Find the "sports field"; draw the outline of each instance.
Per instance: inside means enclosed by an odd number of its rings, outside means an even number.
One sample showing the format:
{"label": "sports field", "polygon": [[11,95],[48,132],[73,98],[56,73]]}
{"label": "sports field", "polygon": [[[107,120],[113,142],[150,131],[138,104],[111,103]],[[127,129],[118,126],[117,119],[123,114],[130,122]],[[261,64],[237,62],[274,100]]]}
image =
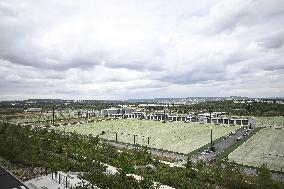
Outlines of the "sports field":
{"label": "sports field", "polygon": [[[35,122],[45,122],[52,121],[52,113],[21,113],[23,114],[19,114],[16,116],[12,116],[9,118],[8,116],[8,121],[12,123],[25,123],[30,122],[28,123]],[[69,115],[66,113],[56,113],[55,116],[55,120],[60,119],[71,119],[76,117],[73,115]]]}
{"label": "sports field", "polygon": [[228,156],[230,160],[234,160],[237,163],[257,167],[261,165],[262,163],[266,163],[271,170],[281,171],[281,167],[284,171],[284,129],[265,128],[261,130],[247,141],[235,150]]}
{"label": "sports field", "polygon": [[272,126],[277,125],[275,126],[280,126],[278,125],[284,126],[284,117],[280,116],[275,116],[273,117],[254,117],[256,120],[258,125],[262,125],[267,126],[267,125]]}
{"label": "sports field", "polygon": [[[116,138],[116,132],[118,137],[118,141],[129,143],[134,143],[134,135],[136,135],[136,143],[143,145],[148,145],[148,137],[150,137],[150,141],[149,146],[155,148],[164,149],[177,152],[188,153],[209,143],[210,141],[210,125],[208,124],[191,123],[177,122],[169,122],[163,123],[160,121],[145,120],[127,119],[121,119],[119,120],[115,120],[103,121],[85,124],[72,125],[66,126],[62,126],[55,128],[68,132],[77,132],[81,134],[88,134],[99,135],[101,138],[115,140]],[[241,127],[237,126],[212,125],[213,133],[213,139],[216,139],[229,133]],[[105,134],[101,135],[104,130]]]}

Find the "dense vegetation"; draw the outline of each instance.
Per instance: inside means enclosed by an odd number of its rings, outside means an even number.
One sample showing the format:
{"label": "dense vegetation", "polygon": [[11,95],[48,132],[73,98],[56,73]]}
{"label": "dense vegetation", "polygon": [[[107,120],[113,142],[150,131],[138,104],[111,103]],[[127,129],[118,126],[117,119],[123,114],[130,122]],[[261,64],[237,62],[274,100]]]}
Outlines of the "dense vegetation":
{"label": "dense vegetation", "polygon": [[27,108],[43,108],[43,111],[51,111],[54,106],[58,109],[64,108],[64,109],[68,108],[75,109],[91,109],[100,110],[105,108],[116,107],[120,104],[121,105],[127,104],[126,103],[118,101],[111,102],[109,101],[99,101],[93,100],[91,101],[50,101],[52,102],[46,101],[48,102],[42,101],[37,101],[37,103],[29,103],[26,101],[4,101],[0,102],[0,114],[6,114],[20,112]]}
{"label": "dense vegetation", "polygon": [[227,112],[230,114],[228,115],[249,116],[284,116],[284,104],[271,103],[263,102],[259,102],[253,101],[249,103],[234,103],[234,101],[213,101],[211,102],[205,102],[192,105],[188,106],[181,106],[177,108],[175,107],[176,110],[181,113],[184,113],[196,111],[210,111],[208,110],[216,111]]}
{"label": "dense vegetation", "polygon": [[[179,167],[170,167],[152,158],[151,154],[148,153],[146,149],[130,150],[125,150],[119,151],[111,146],[101,143],[97,137],[89,136],[83,136],[73,133],[59,133],[47,130],[33,130],[28,127],[22,127],[4,123],[0,123],[0,152],[1,156],[15,163],[31,167],[44,167],[47,172],[60,170],[84,172],[82,178],[89,181],[91,185],[95,185],[101,188],[153,188],[153,180],[177,188],[215,188],[219,186],[223,188],[281,188],[280,184],[275,183],[271,178],[269,170],[264,166],[258,170],[259,177],[249,177],[243,174],[240,168],[234,164],[230,165],[229,163],[224,167],[218,162],[207,164],[201,161],[196,164],[191,163],[189,160],[185,168]],[[119,168],[119,174],[109,175],[104,173],[105,169],[103,163],[109,164]],[[144,177],[145,179],[139,182],[133,178],[125,175],[128,173],[135,173]]]}

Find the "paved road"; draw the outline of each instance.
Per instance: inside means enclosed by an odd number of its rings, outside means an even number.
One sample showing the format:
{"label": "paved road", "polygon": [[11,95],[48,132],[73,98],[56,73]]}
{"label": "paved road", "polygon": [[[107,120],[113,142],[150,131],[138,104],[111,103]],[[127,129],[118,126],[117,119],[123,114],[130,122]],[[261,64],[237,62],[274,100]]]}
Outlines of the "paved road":
{"label": "paved road", "polygon": [[24,184],[17,179],[11,174],[3,168],[0,165],[0,188],[3,189],[26,189],[28,188],[24,186]]}
{"label": "paved road", "polygon": [[[149,152],[154,155],[158,155],[160,156],[167,157],[175,159],[179,161],[182,161],[187,160],[187,156],[185,155],[184,155],[177,153],[172,153],[165,151],[160,150],[148,149],[148,153]],[[123,148],[133,149],[136,147],[133,145],[131,145],[123,143],[111,141],[107,141],[105,139],[105,142],[107,142],[107,143],[116,147]]]}
{"label": "paved road", "polygon": [[[203,155],[199,154],[199,155],[193,157],[193,161],[195,162],[200,159],[206,160],[210,160],[216,157],[219,153],[223,151],[234,144],[235,143],[237,138],[242,137],[243,137],[244,133],[245,133],[245,129],[241,129],[234,134],[235,135],[230,135],[229,137],[225,138],[220,142],[214,145],[216,151],[215,152]],[[247,132],[249,135],[253,130],[253,129]],[[214,136],[214,133],[213,134]]]}

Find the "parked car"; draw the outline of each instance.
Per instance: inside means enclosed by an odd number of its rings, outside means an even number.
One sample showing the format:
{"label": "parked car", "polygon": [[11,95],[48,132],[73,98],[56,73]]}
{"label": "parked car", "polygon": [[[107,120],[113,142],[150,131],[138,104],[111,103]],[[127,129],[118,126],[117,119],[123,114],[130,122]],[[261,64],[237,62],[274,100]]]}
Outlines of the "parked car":
{"label": "parked car", "polygon": [[242,139],[242,137],[238,137],[237,139],[236,137],[236,141],[238,141]]}

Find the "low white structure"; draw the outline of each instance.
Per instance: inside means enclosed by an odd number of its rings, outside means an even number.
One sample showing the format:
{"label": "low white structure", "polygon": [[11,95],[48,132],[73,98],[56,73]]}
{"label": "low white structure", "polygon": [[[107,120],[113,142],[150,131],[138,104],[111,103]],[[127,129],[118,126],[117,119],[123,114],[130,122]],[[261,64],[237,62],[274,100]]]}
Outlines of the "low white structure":
{"label": "low white structure", "polygon": [[[84,180],[78,178],[78,177],[80,173],[76,172],[69,172],[67,173],[60,171],[54,173],[34,179],[25,182],[24,184],[30,188],[28,189],[38,189],[42,188],[55,189],[71,189],[76,187],[74,186],[84,186],[89,183],[88,182]],[[117,168],[106,164],[102,164],[106,166],[106,174],[113,174],[111,175],[119,174]],[[125,175],[130,176],[139,181],[143,180],[143,177],[138,175],[132,174],[127,174]],[[171,187],[166,185],[162,185],[158,188],[161,189],[175,189]],[[154,185],[158,185],[158,183],[154,181]],[[98,187],[94,186],[94,189],[99,189]]]}
{"label": "low white structure", "polygon": [[37,113],[35,112],[39,113],[42,112],[42,108],[26,108],[28,109],[24,110],[24,112],[31,113]]}

